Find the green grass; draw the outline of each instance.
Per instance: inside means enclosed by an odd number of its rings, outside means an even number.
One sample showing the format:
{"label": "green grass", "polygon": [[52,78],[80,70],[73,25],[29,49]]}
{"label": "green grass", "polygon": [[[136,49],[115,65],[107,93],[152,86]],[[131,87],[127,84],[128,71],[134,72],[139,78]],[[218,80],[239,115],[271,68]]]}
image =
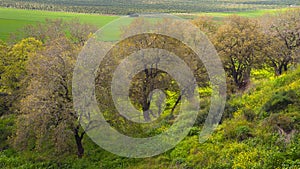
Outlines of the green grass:
{"label": "green grass", "polygon": [[103,15],[91,14],[69,13],[65,12],[51,12],[47,11],[31,10],[27,10],[8,8],[0,8],[0,39],[5,40],[7,39],[10,34],[17,31],[26,25],[30,24],[34,24],[40,22],[45,22],[45,19],[59,19],[57,18],[68,20],[74,19],[76,18],[80,20],[81,22],[86,23],[93,24],[99,27],[99,28],[108,23],[120,17],[118,16]]}
{"label": "green grass", "polygon": [[128,26],[134,19],[135,18],[125,17],[121,17],[121,18],[112,22],[108,24],[104,27],[102,27],[101,32],[102,33],[96,34],[100,37],[102,35],[104,36],[100,38],[102,39],[100,40],[107,41],[115,41],[120,39],[121,33],[121,29],[124,27]]}
{"label": "green grass", "polygon": [[[99,27],[99,28],[116,19],[120,18],[120,16],[91,14],[74,13],[64,12],[55,12],[35,10],[29,10],[9,8],[0,8],[0,39],[6,41],[10,34],[16,32],[26,25],[31,24],[35,24],[41,22],[45,22],[45,19],[59,19],[69,20],[77,18],[83,23],[93,24]],[[225,17],[235,14],[240,16],[249,17],[258,17],[268,13],[273,13],[283,11],[289,8],[283,8],[281,9],[270,9],[260,10],[241,12],[234,12],[236,13],[228,12],[199,13],[183,14],[175,14],[181,17],[189,19],[204,15],[211,16],[216,20],[221,20]],[[128,25],[134,18],[123,18],[117,22],[112,23],[105,31],[105,35],[104,39],[110,41],[119,39],[120,33],[119,28]]]}
{"label": "green grass", "polygon": [[[101,28],[101,33],[98,34],[101,40],[106,41],[115,41],[120,40],[120,39],[122,32],[121,30],[124,28],[128,27],[130,24],[131,23],[136,20],[136,18],[124,16],[125,17],[120,17],[119,19],[112,22]],[[145,21],[154,24],[161,21],[163,20],[159,17],[144,17]]]}
{"label": "green grass", "polygon": [[278,12],[281,12],[286,10],[289,8],[282,8],[280,9],[269,9],[257,10],[251,11],[235,12],[228,12],[220,13],[222,12],[208,13],[201,13],[198,15],[207,15],[217,17],[224,17],[232,15],[237,15],[245,17],[257,17],[262,16],[266,14],[270,14]]}
{"label": "green grass", "polygon": [[274,14],[278,12],[282,12],[287,10],[290,8],[283,8],[279,9],[267,9],[253,10],[249,11],[235,12],[207,12],[197,13],[185,14],[177,15],[184,18],[195,18],[199,16],[210,16],[214,18],[216,20],[221,20],[225,17],[231,16],[232,15],[236,15],[244,17],[250,17],[254,18],[255,17],[259,17],[268,14]]}

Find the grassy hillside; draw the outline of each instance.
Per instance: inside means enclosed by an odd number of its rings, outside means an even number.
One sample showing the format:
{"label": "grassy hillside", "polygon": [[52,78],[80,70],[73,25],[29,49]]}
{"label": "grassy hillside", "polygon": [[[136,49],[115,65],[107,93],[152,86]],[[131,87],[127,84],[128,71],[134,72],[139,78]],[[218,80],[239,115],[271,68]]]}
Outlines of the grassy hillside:
{"label": "grassy hillside", "polygon": [[[103,150],[93,143],[87,138],[85,140],[86,156],[82,159],[70,156],[64,159],[47,158],[40,154],[35,154],[31,152],[27,152],[17,153],[10,149],[0,152],[0,168],[92,168],[134,168],[141,169],[147,168],[151,169],[172,168],[223,168],[233,168],[237,169],[244,168],[288,168],[295,169],[300,167],[300,136],[299,132],[300,126],[300,103],[299,99],[300,93],[300,66],[298,69],[276,78],[272,77],[254,81],[251,88],[245,94],[238,94],[229,99],[226,108],[222,123],[210,138],[203,144],[199,144],[198,135],[201,127],[195,126],[187,138],[182,141],[173,149],[161,155],[155,157],[144,159],[134,159],[122,158]],[[0,126],[0,131],[12,132],[13,128],[11,121],[15,118],[12,116],[2,118],[5,124]],[[263,74],[259,70],[255,74]]]}
{"label": "grassy hillside", "polygon": [[117,16],[102,15],[92,14],[81,14],[77,13],[57,12],[42,11],[36,10],[27,10],[8,8],[0,8],[0,39],[5,40],[6,40],[10,33],[12,33],[18,31],[18,30],[26,25],[30,24],[34,24],[38,22],[45,22],[45,19],[62,19],[69,20],[77,18],[78,19],[82,22],[85,23],[93,24],[99,27],[99,28],[115,19],[120,18]]}
{"label": "grassy hillside", "polygon": [[[159,164],[161,163],[168,167],[181,168],[277,168],[289,168],[293,169],[300,168],[300,135],[299,131],[300,127],[300,103],[299,99],[300,93],[300,68],[294,71],[276,78],[272,77],[267,78],[265,77],[261,80],[254,81],[251,88],[245,94],[237,94],[228,100],[222,123],[205,144],[198,144],[197,128],[183,141],[175,148],[166,154],[153,159],[145,160],[147,164],[148,168],[159,168]],[[136,168],[143,168],[144,163]]]}
{"label": "grassy hillside", "polygon": [[236,15],[244,17],[259,17],[268,14],[274,14],[276,13],[285,11],[289,9],[290,8],[281,8],[277,9],[260,9],[247,11],[233,12],[211,12],[191,13],[185,14],[187,13],[177,14],[177,15],[182,17],[185,18],[194,18],[200,16],[208,16],[212,17],[216,20],[221,20],[225,17],[227,17],[231,15]]}
{"label": "grassy hillside", "polygon": [[[69,20],[77,18],[84,23],[93,24],[99,27],[99,28],[108,23],[120,17],[118,16],[107,15],[87,14],[76,13],[62,12],[55,12],[35,10],[29,10],[9,8],[0,8],[0,39],[6,40],[10,34],[15,32],[19,30],[26,25],[30,24],[34,24],[40,22],[45,22],[45,19],[62,19]],[[250,17],[258,17],[268,13],[273,13],[285,10],[287,9],[285,8],[281,9],[274,9],[249,11],[239,12],[222,12],[224,13],[218,12],[202,13],[180,14],[175,14],[184,18],[194,18],[198,16],[205,15],[211,16],[218,20],[222,20],[222,18],[231,15],[236,14],[241,16]],[[116,30],[112,30],[112,39],[116,39],[117,33],[116,35]]]}

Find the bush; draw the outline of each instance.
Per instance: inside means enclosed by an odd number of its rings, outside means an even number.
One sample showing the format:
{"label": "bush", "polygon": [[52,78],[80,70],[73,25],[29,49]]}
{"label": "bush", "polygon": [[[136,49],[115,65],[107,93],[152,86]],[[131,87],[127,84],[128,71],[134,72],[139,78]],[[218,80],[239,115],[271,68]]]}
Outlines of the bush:
{"label": "bush", "polygon": [[266,125],[268,125],[272,127],[276,130],[277,130],[279,126],[282,129],[287,133],[289,133],[293,130],[296,129],[296,130],[300,128],[300,114],[298,113],[289,113],[287,114],[273,114],[268,118],[266,122],[267,122]]}
{"label": "bush", "polygon": [[256,116],[255,112],[254,111],[250,109],[247,109],[243,111],[244,115],[244,116],[246,119],[246,120],[251,122],[254,121],[254,120]]}
{"label": "bush", "polygon": [[0,92],[0,117],[6,114],[8,114],[9,110],[7,96],[7,94],[3,93]]}
{"label": "bush", "polygon": [[238,141],[242,141],[247,139],[251,137],[252,137],[251,129],[250,125],[252,125],[247,121],[244,119],[239,118],[228,121],[225,123],[224,124],[224,136],[225,138],[230,140],[233,139]]}
{"label": "bush", "polygon": [[13,131],[14,123],[14,116],[10,115],[8,115],[6,116],[0,117],[0,122],[1,120],[0,127],[0,151],[3,150],[7,149],[9,146],[8,141],[7,141],[9,136],[11,136]]}
{"label": "bush", "polygon": [[233,117],[234,112],[238,111],[240,106],[241,105],[238,105],[230,103],[227,102],[225,106],[225,108],[221,121],[222,122],[226,119],[234,118]]}
{"label": "bush", "polygon": [[298,102],[298,98],[299,98],[294,90],[290,90],[286,91],[281,91],[274,94],[269,101],[267,101],[263,107],[263,110],[267,112],[271,112],[276,113],[286,109],[289,106],[287,105],[293,104]]}
{"label": "bush", "polygon": [[240,141],[242,141],[250,137],[252,137],[251,131],[249,127],[250,126],[241,126],[237,127],[235,131],[236,135],[236,138]]}

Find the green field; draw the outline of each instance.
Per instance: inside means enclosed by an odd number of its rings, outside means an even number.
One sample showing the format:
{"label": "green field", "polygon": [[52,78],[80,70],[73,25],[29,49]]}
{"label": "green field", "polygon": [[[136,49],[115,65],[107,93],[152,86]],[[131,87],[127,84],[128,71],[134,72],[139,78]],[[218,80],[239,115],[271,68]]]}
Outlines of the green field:
{"label": "green field", "polygon": [[280,12],[286,11],[289,8],[283,8],[279,9],[266,9],[251,11],[247,11],[231,13],[223,13],[219,12],[213,13],[201,13],[197,15],[206,15],[214,17],[216,19],[221,19],[223,18],[234,14],[239,16],[246,17],[260,17],[267,14],[274,14]]}
{"label": "green field", "polygon": [[[55,12],[35,10],[30,10],[7,8],[0,8],[0,39],[6,40],[10,34],[19,30],[26,25],[30,24],[34,24],[40,22],[45,22],[45,19],[59,19],[57,18],[68,20],[78,18],[81,22],[86,23],[93,24],[99,27],[99,28],[108,23],[120,17],[121,16],[111,15],[85,14],[79,13],[59,12]],[[174,14],[181,17],[186,18],[194,18],[198,16],[208,15],[214,17],[214,19],[219,20],[227,16],[234,14],[247,17],[258,17],[263,15],[267,13],[272,13],[282,11],[288,9],[286,8],[282,9],[271,9],[251,11],[230,13],[231,12],[221,13],[217,12],[213,13],[202,13],[180,14]],[[107,39],[115,39],[119,36],[117,32],[119,27],[114,27],[116,28],[111,27],[110,32],[105,35],[112,36]],[[122,18],[121,23],[125,26],[127,21]],[[130,17],[128,20],[132,20]]]}
{"label": "green field", "polygon": [[264,9],[248,11],[236,12],[203,12],[199,13],[181,14],[176,14],[179,16],[185,18],[194,18],[200,16],[210,16],[214,18],[216,20],[220,20],[231,15],[236,15],[244,17],[260,17],[267,14],[273,14],[278,12],[282,12],[287,10],[290,8],[283,8],[279,9]]}
{"label": "green field", "polygon": [[47,11],[31,10],[27,10],[8,8],[0,8],[0,39],[5,40],[7,39],[10,34],[17,31],[26,25],[30,24],[34,24],[40,22],[45,22],[45,19],[56,19],[60,18],[62,19],[69,20],[77,18],[82,22],[85,23],[93,24],[99,27],[100,27],[120,17],[116,16],[105,15],[89,14],[71,13],[63,12],[51,12]]}

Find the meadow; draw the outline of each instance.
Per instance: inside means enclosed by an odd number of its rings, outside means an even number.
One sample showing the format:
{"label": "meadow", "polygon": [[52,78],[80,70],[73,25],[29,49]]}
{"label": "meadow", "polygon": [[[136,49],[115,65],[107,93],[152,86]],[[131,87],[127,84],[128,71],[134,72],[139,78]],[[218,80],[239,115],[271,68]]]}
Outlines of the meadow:
{"label": "meadow", "polygon": [[[79,19],[83,23],[91,24],[95,25],[99,28],[112,21],[121,17],[122,16],[112,15],[88,14],[79,13],[63,12],[55,12],[36,10],[31,10],[8,8],[0,8],[0,39],[6,41],[10,34],[18,31],[25,26],[29,24],[35,24],[39,22],[45,22],[45,19],[65,19],[63,20]],[[188,19],[194,18],[205,15],[213,17],[216,20],[221,20],[225,17],[235,14],[240,16],[249,17],[257,17],[262,16],[268,13],[273,13],[283,11],[288,8],[283,8],[281,9],[268,9],[251,11],[235,12],[224,12],[196,13],[184,14],[186,13],[180,14],[174,14],[180,17]],[[112,29],[110,33],[108,31],[107,35],[111,35],[113,37],[108,37],[108,39],[115,39],[118,34],[114,33],[119,30]],[[132,19],[128,19],[129,22]],[[121,24],[126,24],[125,22]],[[122,20],[123,22],[126,20]]]}
{"label": "meadow", "polygon": [[35,10],[28,10],[8,8],[0,8],[0,39],[5,40],[7,39],[10,34],[19,30],[26,25],[30,24],[34,24],[40,22],[45,22],[45,19],[60,19],[69,20],[77,18],[78,19],[83,23],[86,23],[95,25],[99,27],[99,28],[108,23],[120,17],[118,16],[103,15],[93,14],[71,13],[65,12],[54,12]]}
{"label": "meadow", "polygon": [[289,9],[290,8],[281,8],[279,9],[262,9],[245,11],[235,12],[206,12],[194,13],[190,13],[176,14],[179,16],[185,18],[190,18],[192,19],[196,17],[203,16],[208,16],[213,17],[214,20],[221,20],[225,17],[227,17],[231,15],[236,15],[244,17],[248,17],[252,18],[259,17],[263,16],[267,14],[274,14],[276,13],[285,11]]}

